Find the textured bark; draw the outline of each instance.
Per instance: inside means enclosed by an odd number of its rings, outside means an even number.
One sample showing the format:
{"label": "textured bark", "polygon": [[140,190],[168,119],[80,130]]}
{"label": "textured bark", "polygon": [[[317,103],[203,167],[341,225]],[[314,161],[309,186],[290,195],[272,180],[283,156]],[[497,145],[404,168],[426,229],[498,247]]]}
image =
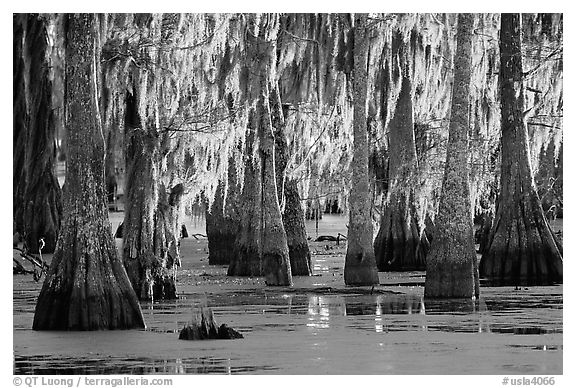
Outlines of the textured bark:
{"label": "textured bark", "polygon": [[14,232],[23,235],[23,211],[25,183],[25,165],[26,135],[28,131],[28,115],[26,101],[25,72],[23,54],[24,24],[22,16],[14,14],[13,17],[13,214]]}
{"label": "textured bark", "polygon": [[[55,144],[55,127],[51,101],[52,85],[49,74],[47,31],[47,21],[38,14],[16,15],[14,21],[15,35],[14,60],[14,202],[14,216],[16,229],[24,238],[26,245],[31,252],[38,252],[40,238],[44,241],[43,252],[48,253],[54,252],[62,215],[62,204],[61,191],[54,172]],[[25,37],[22,43],[22,33]]]}
{"label": "textured bark", "polygon": [[[153,299],[153,292],[152,265],[155,261],[154,252],[155,213],[158,200],[158,190],[157,186],[158,176],[156,161],[158,157],[157,140],[156,136],[147,133],[137,126],[131,129],[127,119],[126,138],[126,173],[125,208],[123,234],[123,259],[125,267],[135,292],[141,300]],[[132,111],[127,109],[127,113]]]}
{"label": "textured bark", "polygon": [[193,309],[192,320],[186,324],[180,332],[179,337],[180,340],[195,340],[218,339],[234,339],[243,338],[242,334],[224,324],[218,326],[211,309],[207,307],[199,307]]}
{"label": "textured bark", "polygon": [[259,21],[258,36],[250,33],[246,34],[246,50],[250,72],[254,74],[251,78],[248,90],[248,99],[255,102],[250,112],[245,158],[246,164],[244,185],[241,204],[244,210],[239,234],[236,242],[235,257],[228,270],[228,275],[265,275],[267,285],[291,285],[292,281],[286,233],[282,221],[278,197],[275,166],[275,141],[272,123],[273,117],[270,105],[270,91],[275,87],[276,45],[279,23],[278,14],[263,14],[258,18],[254,17],[253,21]]}
{"label": "textured bark", "polygon": [[414,126],[412,96],[412,85],[409,77],[404,75],[394,115],[389,124],[389,136],[390,142],[388,198],[384,207],[379,230],[374,243],[377,266],[380,271],[397,271],[424,270],[426,266],[425,259],[429,246],[425,231],[421,230],[419,218],[415,205],[415,194],[412,181],[417,168],[417,159],[414,135]]}
{"label": "textured bark", "polygon": [[177,268],[181,265],[180,260],[179,243],[182,225],[180,216],[182,212],[182,198],[184,194],[184,187],[181,183],[174,186],[168,191],[163,183],[160,183],[158,193],[158,202],[154,217],[155,230],[154,231],[154,261],[152,265],[153,293],[153,299],[177,299],[176,281],[177,275]]}
{"label": "textured bark", "polygon": [[283,216],[283,222],[287,237],[289,253],[291,272],[293,276],[312,276],[312,270],[311,255],[308,244],[303,211],[296,181],[293,179],[287,178],[284,185],[285,205]]}
{"label": "textured bark", "polygon": [[241,196],[239,201],[241,218],[238,234],[234,246],[234,255],[231,261],[227,272],[229,276],[263,276],[263,271],[261,253],[262,208],[261,185],[261,169],[258,157],[253,151],[255,134],[254,125],[254,112],[252,111],[249,118],[246,139],[246,148],[244,154],[244,179]]}
{"label": "textured bark", "polygon": [[446,161],[438,214],[436,215],[434,240],[430,248],[426,264],[425,298],[470,298],[479,296],[477,285],[478,274],[475,266],[476,258],[473,223],[471,215],[472,208],[470,196],[469,169],[469,141],[468,136],[469,124],[469,104],[471,71],[472,39],[474,15],[460,13],[458,17],[457,44],[449,132]]}
{"label": "textured bark", "polygon": [[135,111],[135,106],[129,106],[136,100],[128,98],[126,125],[126,159],[127,167],[125,197],[125,210],[123,234],[123,258],[125,267],[135,292],[141,300],[177,299],[176,286],[176,269],[179,265],[178,239],[180,223],[178,219],[178,211],[183,191],[170,200],[165,185],[160,184],[158,164],[161,142],[158,135],[151,131],[144,130],[139,127],[140,119]]}
{"label": "textured bark", "polygon": [[224,182],[220,181],[216,190],[214,199],[210,208],[206,212],[206,229],[208,241],[209,256],[208,259],[210,265],[228,265],[233,261],[235,241],[238,234],[240,218],[238,207],[238,186],[236,169],[234,159],[230,158],[228,166],[227,183],[228,189],[225,194]]}
{"label": "textured bark", "polygon": [[349,201],[350,212],[347,251],[345,259],[344,280],[346,285],[373,285],[379,282],[372,242],[371,196],[369,190],[368,167],[368,151],[369,153],[366,113],[367,85],[368,80],[366,65],[368,46],[368,39],[366,35],[366,14],[355,14],[354,41],[353,93],[354,101],[354,142],[352,166],[352,178]]}
{"label": "textured bark", "polygon": [[270,109],[265,89],[263,89],[257,107],[257,114],[259,118],[259,150],[262,167],[262,239],[262,257],[267,285],[292,285],[292,280],[287,238],[282,219],[277,191],[274,153],[274,136],[270,118]]}
{"label": "textured bark", "polygon": [[489,240],[480,263],[480,275],[494,285],[546,285],[563,282],[562,246],[557,240],[545,217],[534,181],[529,154],[527,130],[523,117],[524,105],[524,93],[521,48],[521,23],[519,14],[502,14],[501,19],[500,46],[500,83],[502,135],[502,159],[500,189],[494,220]]}
{"label": "textured bark", "polygon": [[64,194],[64,220],[51,265],[38,298],[33,325],[33,330],[87,330],[143,328],[144,323],[139,304],[121,261],[117,256],[116,249],[111,233],[105,201],[104,178],[104,141],[99,113],[96,77],[99,60],[97,20],[92,14],[68,15],[67,29],[66,62],[67,144],[67,182]]}
{"label": "textured bark", "polygon": [[269,98],[272,116],[272,125],[274,129],[276,182],[277,186],[277,194],[281,204],[282,212],[282,221],[286,233],[291,271],[292,276],[309,276],[312,274],[311,269],[311,257],[308,245],[303,212],[296,182],[284,176],[289,157],[287,140],[284,131],[285,121],[278,86],[271,88],[270,99]]}

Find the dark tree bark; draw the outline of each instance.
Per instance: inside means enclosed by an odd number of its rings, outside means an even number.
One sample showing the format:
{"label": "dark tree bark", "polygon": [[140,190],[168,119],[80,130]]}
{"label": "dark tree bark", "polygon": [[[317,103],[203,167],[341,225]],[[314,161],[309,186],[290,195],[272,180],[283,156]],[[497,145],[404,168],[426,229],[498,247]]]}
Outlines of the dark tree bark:
{"label": "dark tree bark", "polygon": [[471,213],[472,207],[470,198],[469,167],[468,155],[469,151],[469,110],[472,44],[472,35],[474,24],[474,15],[460,13],[458,17],[457,42],[452,99],[446,162],[438,213],[435,219],[435,232],[426,263],[425,298],[470,298],[479,296],[477,267],[474,265],[477,261],[474,240],[474,231]]}
{"label": "dark tree bark", "polygon": [[[266,278],[266,285],[291,285],[292,281],[286,233],[283,225],[278,197],[275,166],[275,148],[274,129],[272,125],[273,116],[270,105],[271,90],[275,87],[276,51],[276,42],[279,26],[278,14],[262,14],[259,21],[258,37],[248,31],[246,35],[246,48],[249,70],[253,75],[250,80],[248,98],[255,103],[250,113],[247,138],[245,180],[241,203],[244,211],[237,242],[235,258],[227,270],[229,275],[248,275],[257,276],[262,273]],[[254,144],[258,147],[256,154],[252,153]]]}
{"label": "dark tree bark", "polygon": [[25,21],[22,15],[15,14],[13,17],[13,214],[14,232],[23,235],[23,225],[25,178],[25,169],[26,135],[28,132],[28,116],[26,100],[25,72],[23,50]]}
{"label": "dark tree bark", "polygon": [[422,270],[426,268],[425,258],[429,245],[425,232],[421,230],[419,217],[415,205],[415,194],[413,186],[413,178],[417,168],[417,159],[414,135],[414,128],[412,96],[412,85],[408,76],[404,75],[394,115],[389,124],[389,136],[390,142],[388,198],[381,219],[380,228],[374,243],[377,263],[379,271],[397,271]]}
{"label": "dark tree bark", "polygon": [[29,251],[38,252],[41,238],[44,243],[43,252],[48,253],[54,252],[62,215],[62,194],[54,170],[55,146],[55,137],[56,133],[51,101],[52,85],[49,74],[47,25],[46,19],[36,14],[14,15],[15,42],[14,53],[14,206],[14,215],[16,230],[22,235]]}
{"label": "dark tree bark", "polygon": [[105,181],[107,200],[108,204],[117,202],[117,189],[118,187],[116,169],[116,161],[115,148],[117,141],[117,130],[116,126],[112,126],[108,131],[107,135],[105,163]]}
{"label": "dark tree bark", "polygon": [[224,213],[225,193],[224,181],[220,180],[217,186],[213,201],[210,207],[206,211],[206,232],[208,240],[208,248],[209,252],[208,261],[210,265],[224,265],[229,264],[233,253],[234,242],[236,237],[236,233],[229,229],[229,225],[228,220]]}
{"label": "dark tree bark", "polygon": [[217,187],[214,199],[210,209],[206,211],[206,229],[208,241],[209,256],[208,259],[210,265],[229,265],[233,259],[235,243],[239,228],[240,216],[238,206],[238,194],[239,187],[235,162],[234,157],[231,157],[228,164],[227,181],[228,190],[224,192],[224,182],[220,181]]}
{"label": "dark tree bark", "polygon": [[534,181],[529,154],[527,131],[523,116],[524,108],[524,93],[521,42],[521,23],[519,14],[502,14],[501,19],[500,44],[500,92],[502,133],[501,137],[502,153],[500,192],[497,202],[495,216],[488,244],[483,254],[480,264],[480,275],[494,285],[547,285],[563,281],[562,247],[552,231],[545,217]]}
{"label": "dark tree bark", "polygon": [[354,56],[353,79],[354,113],[354,151],[352,163],[352,178],[349,201],[350,211],[348,240],[344,271],[344,280],[346,285],[373,285],[379,283],[372,240],[371,195],[369,189],[368,166],[368,155],[369,151],[366,112],[367,86],[368,79],[366,66],[368,47],[368,40],[366,32],[366,14],[356,14],[354,30]]}
{"label": "dark tree bark", "polygon": [[68,150],[66,175],[67,179],[64,195],[64,218],[55,253],[37,302],[33,326],[33,330],[89,330],[143,328],[144,323],[139,304],[121,261],[118,257],[111,233],[105,201],[104,178],[104,141],[98,107],[97,77],[99,60],[98,23],[96,17],[90,14],[68,15],[66,37],[66,69],[67,141]]}

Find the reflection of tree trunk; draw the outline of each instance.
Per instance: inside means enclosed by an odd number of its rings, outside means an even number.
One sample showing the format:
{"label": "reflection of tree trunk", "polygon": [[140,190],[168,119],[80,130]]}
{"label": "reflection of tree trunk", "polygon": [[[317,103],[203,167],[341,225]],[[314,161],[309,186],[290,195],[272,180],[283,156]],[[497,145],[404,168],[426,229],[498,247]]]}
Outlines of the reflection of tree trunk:
{"label": "reflection of tree trunk", "polygon": [[116,249],[111,233],[105,202],[104,177],[104,142],[98,110],[98,95],[94,78],[98,72],[99,55],[98,48],[97,19],[91,14],[68,16],[66,60],[66,84],[68,153],[67,158],[67,180],[64,196],[64,220],[52,262],[37,302],[33,330],[79,330],[122,329],[144,327],[143,317],[136,297],[121,261],[117,256]]}
{"label": "reflection of tree trunk", "polygon": [[208,239],[209,259],[209,265],[230,264],[233,258],[235,242],[239,229],[238,225],[240,221],[238,206],[238,187],[236,167],[234,157],[231,157],[228,164],[227,184],[228,188],[224,198],[224,182],[220,181],[217,187],[214,199],[209,211],[206,211],[206,230]]}
{"label": "reflection of tree trunk", "polygon": [[14,215],[16,230],[22,234],[28,248],[33,252],[38,252],[40,238],[45,242],[43,252],[54,252],[62,215],[61,191],[54,173],[55,141],[55,128],[52,109],[51,92],[52,86],[49,76],[49,65],[47,61],[47,41],[46,20],[38,15],[21,15],[15,17],[15,33],[24,31],[24,41],[15,37],[14,57],[14,180]]}
{"label": "reflection of tree trunk", "polygon": [[431,298],[469,298],[480,295],[477,285],[476,253],[474,242],[474,228],[472,223],[468,159],[469,149],[468,141],[471,62],[472,47],[471,42],[474,20],[473,14],[458,14],[457,44],[451,113],[445,170],[438,214],[435,219],[435,234],[426,265],[426,273],[425,296]]}
{"label": "reflection of tree trunk", "polygon": [[354,33],[354,59],[353,82],[354,108],[354,152],[352,164],[352,178],[349,201],[350,212],[347,251],[345,260],[344,277],[345,285],[373,285],[379,282],[372,242],[371,196],[369,189],[368,166],[368,154],[369,150],[366,115],[367,83],[368,82],[366,65],[368,46],[368,39],[366,35],[366,14],[356,14]]}
{"label": "reflection of tree trunk", "polygon": [[379,270],[384,271],[413,270],[425,270],[425,256],[429,245],[425,232],[421,230],[415,203],[415,195],[412,180],[417,167],[417,160],[414,136],[413,111],[411,93],[412,85],[408,76],[404,76],[394,115],[389,125],[390,131],[390,148],[389,175],[390,179],[387,202],[384,208],[379,231],[374,243],[377,262]]}
{"label": "reflection of tree trunk", "polygon": [[500,81],[502,128],[502,160],[500,188],[492,231],[480,264],[480,274],[496,285],[545,285],[563,281],[562,257],[562,248],[551,229],[544,215],[534,182],[530,161],[526,126],[523,120],[524,100],[521,47],[520,14],[501,14],[500,52],[501,58]]}

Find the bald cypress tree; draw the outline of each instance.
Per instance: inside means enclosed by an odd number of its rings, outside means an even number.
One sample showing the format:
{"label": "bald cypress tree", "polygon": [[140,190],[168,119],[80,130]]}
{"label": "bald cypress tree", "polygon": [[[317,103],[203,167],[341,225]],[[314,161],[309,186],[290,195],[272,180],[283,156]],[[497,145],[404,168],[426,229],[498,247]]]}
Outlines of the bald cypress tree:
{"label": "bald cypress tree", "polygon": [[367,125],[367,56],[368,50],[367,27],[367,14],[356,14],[354,24],[354,61],[353,74],[354,122],[353,126],[354,140],[352,168],[352,178],[349,201],[350,209],[348,240],[344,271],[344,280],[346,285],[373,285],[379,282],[372,242],[372,234],[371,197],[369,188],[368,169],[368,155],[369,151]]}
{"label": "bald cypress tree", "polygon": [[38,253],[41,239],[44,243],[43,252],[54,252],[62,215],[62,194],[54,172],[55,144],[56,131],[52,106],[52,84],[49,70],[47,20],[46,16],[35,14],[21,14],[13,16],[14,28],[14,106],[13,191],[13,213],[15,230],[22,235],[28,249]]}
{"label": "bald cypress tree", "polygon": [[530,160],[527,129],[524,117],[525,110],[521,34],[521,16],[517,14],[502,14],[500,34],[500,70],[499,74],[501,114],[501,145],[502,149],[500,187],[492,229],[479,266],[480,276],[487,279],[494,285],[546,285],[563,281],[562,247],[550,227],[545,217],[533,178],[533,172]]}
{"label": "bald cypress tree", "polygon": [[[251,102],[246,140],[244,183],[241,198],[241,203],[244,209],[236,243],[235,256],[228,269],[228,275],[237,275],[265,276],[267,285],[292,285],[292,279],[286,233],[282,221],[278,195],[275,156],[275,140],[273,122],[273,109],[270,105],[270,97],[276,87],[276,42],[280,24],[278,14],[252,15],[246,34],[246,50],[247,54],[246,71],[250,74],[247,86],[247,98]],[[281,106],[278,100],[277,107]]]}
{"label": "bald cypress tree", "polygon": [[479,295],[476,259],[471,211],[469,172],[469,118],[472,40],[472,33],[474,25],[474,16],[470,14],[458,14],[457,49],[455,57],[453,91],[446,162],[434,237],[426,263],[425,296],[429,298],[469,298]]}
{"label": "bald cypress tree", "polygon": [[118,257],[109,224],[104,187],[104,153],[105,148],[98,103],[97,78],[100,57],[98,33],[99,25],[97,16],[91,14],[67,15],[66,28],[66,48],[67,160],[66,183],[64,193],[64,218],[53,259],[37,302],[33,325],[33,330],[89,330],[143,328],[144,322],[138,301],[121,261]]}

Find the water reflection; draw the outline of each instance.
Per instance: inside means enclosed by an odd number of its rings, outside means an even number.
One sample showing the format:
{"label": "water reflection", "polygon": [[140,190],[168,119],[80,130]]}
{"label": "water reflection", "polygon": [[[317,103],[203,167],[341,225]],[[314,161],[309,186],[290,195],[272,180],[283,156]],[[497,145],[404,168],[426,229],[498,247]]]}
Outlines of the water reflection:
{"label": "water reflection", "polygon": [[[365,329],[368,321],[374,320],[369,329],[379,333],[394,331],[434,331],[476,333],[483,333],[487,332],[521,334],[542,334],[551,331],[538,327],[510,327],[505,324],[494,323],[486,304],[483,300],[439,300],[425,301],[421,296],[413,295],[395,294],[387,295],[379,294],[375,295],[308,295],[307,321],[306,326],[314,331],[318,330],[329,329],[338,317],[338,323],[358,328]],[[342,317],[356,318],[342,321]]]}
{"label": "water reflection", "polygon": [[262,366],[235,366],[230,358],[207,357],[162,359],[146,358],[114,357],[83,359],[62,357],[55,359],[50,355],[43,356],[15,356],[14,367],[14,374],[53,375],[110,374],[228,374],[248,373],[262,371],[272,371],[278,368],[264,365]]}

